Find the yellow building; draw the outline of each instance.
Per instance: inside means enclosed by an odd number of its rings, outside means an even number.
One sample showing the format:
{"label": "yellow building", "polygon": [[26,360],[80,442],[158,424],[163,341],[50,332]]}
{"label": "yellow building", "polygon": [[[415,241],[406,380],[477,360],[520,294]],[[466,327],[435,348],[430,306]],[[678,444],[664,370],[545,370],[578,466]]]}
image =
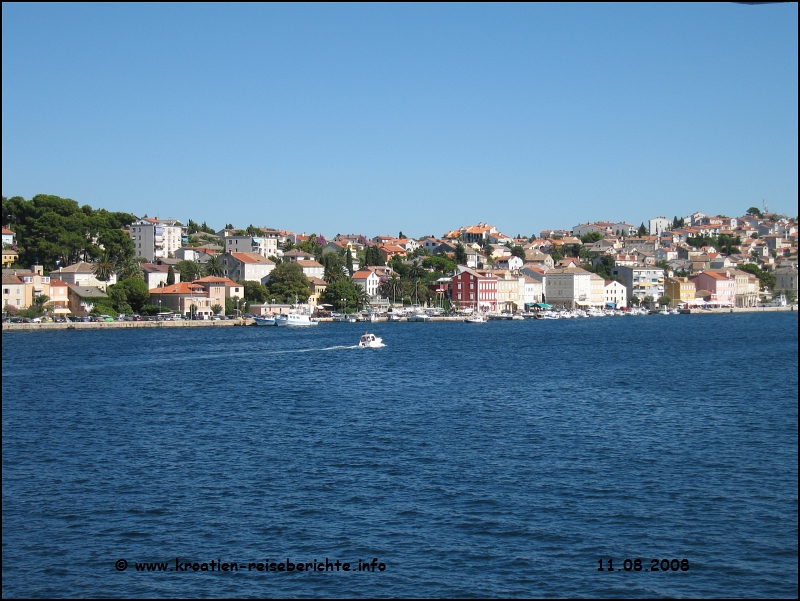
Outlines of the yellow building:
{"label": "yellow building", "polygon": [[665,280],[665,294],[671,298],[671,306],[677,306],[679,303],[689,301],[694,299],[696,295],[696,288],[695,283],[691,281],[686,277],[667,277]]}
{"label": "yellow building", "polygon": [[327,287],[327,283],[322,279],[315,277],[308,277],[309,285],[311,290],[311,294],[306,302],[313,307],[318,306],[321,295],[324,293]]}

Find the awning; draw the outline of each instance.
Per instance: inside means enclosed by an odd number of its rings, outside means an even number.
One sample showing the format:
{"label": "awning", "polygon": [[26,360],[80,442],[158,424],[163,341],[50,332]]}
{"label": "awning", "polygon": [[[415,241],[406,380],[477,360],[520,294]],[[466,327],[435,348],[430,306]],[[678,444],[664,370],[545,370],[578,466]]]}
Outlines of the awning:
{"label": "awning", "polygon": [[67,308],[63,308],[59,307],[54,309],[53,308],[53,313],[58,314],[67,314],[71,313],[71,310]]}
{"label": "awning", "polygon": [[545,303],[536,303],[536,307],[537,306],[544,309],[549,309],[553,307],[549,304]]}
{"label": "awning", "polygon": [[607,302],[606,305],[608,307],[616,307],[616,303],[612,302]]}

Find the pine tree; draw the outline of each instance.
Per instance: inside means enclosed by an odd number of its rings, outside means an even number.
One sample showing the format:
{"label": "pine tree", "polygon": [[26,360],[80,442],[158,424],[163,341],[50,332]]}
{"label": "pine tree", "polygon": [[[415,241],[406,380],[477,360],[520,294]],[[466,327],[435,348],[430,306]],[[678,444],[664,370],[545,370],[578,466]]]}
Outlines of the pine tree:
{"label": "pine tree", "polygon": [[175,283],[175,272],[173,266],[169,266],[166,282],[167,286],[176,284]]}

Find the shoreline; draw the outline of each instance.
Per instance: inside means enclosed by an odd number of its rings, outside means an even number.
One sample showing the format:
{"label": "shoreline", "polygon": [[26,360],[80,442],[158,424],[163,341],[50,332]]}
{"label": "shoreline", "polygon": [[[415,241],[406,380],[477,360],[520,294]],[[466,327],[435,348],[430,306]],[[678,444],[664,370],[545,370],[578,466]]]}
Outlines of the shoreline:
{"label": "shoreline", "polygon": [[[228,320],[166,321],[116,322],[40,323],[25,323],[21,324],[7,323],[2,323],[2,331],[34,331],[79,330],[124,329],[159,328],[217,327],[255,326],[255,321],[250,318],[240,320]],[[780,307],[723,308],[705,309],[682,309],[680,314],[720,314],[743,313],[786,312],[795,312],[795,306]],[[461,317],[430,317],[429,322],[463,322],[467,318]],[[332,323],[333,318],[319,318],[319,322]],[[387,322],[387,318],[379,318],[378,322]],[[407,322],[407,318],[403,317],[399,322]],[[356,322],[368,325],[371,322]]]}

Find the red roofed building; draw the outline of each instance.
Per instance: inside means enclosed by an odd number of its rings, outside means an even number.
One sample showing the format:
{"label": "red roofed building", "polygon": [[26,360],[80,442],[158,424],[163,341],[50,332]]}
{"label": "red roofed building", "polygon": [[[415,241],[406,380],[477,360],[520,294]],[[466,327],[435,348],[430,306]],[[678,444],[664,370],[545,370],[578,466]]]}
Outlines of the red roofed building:
{"label": "red roofed building", "polygon": [[225,299],[225,285],[218,282],[181,282],[173,285],[150,289],[149,304],[158,304],[162,311],[170,310],[183,315],[197,315],[210,318],[214,313],[213,309],[217,304],[221,309],[220,313],[224,315]]}
{"label": "red roofed building", "polygon": [[378,288],[380,284],[380,278],[373,270],[364,269],[353,274],[352,279],[353,283],[361,286],[371,298],[378,294]]}
{"label": "red roofed building", "polygon": [[397,256],[405,257],[408,254],[404,248],[391,244],[380,244],[376,246],[381,253],[381,254],[385,262],[388,262],[392,257]]}

